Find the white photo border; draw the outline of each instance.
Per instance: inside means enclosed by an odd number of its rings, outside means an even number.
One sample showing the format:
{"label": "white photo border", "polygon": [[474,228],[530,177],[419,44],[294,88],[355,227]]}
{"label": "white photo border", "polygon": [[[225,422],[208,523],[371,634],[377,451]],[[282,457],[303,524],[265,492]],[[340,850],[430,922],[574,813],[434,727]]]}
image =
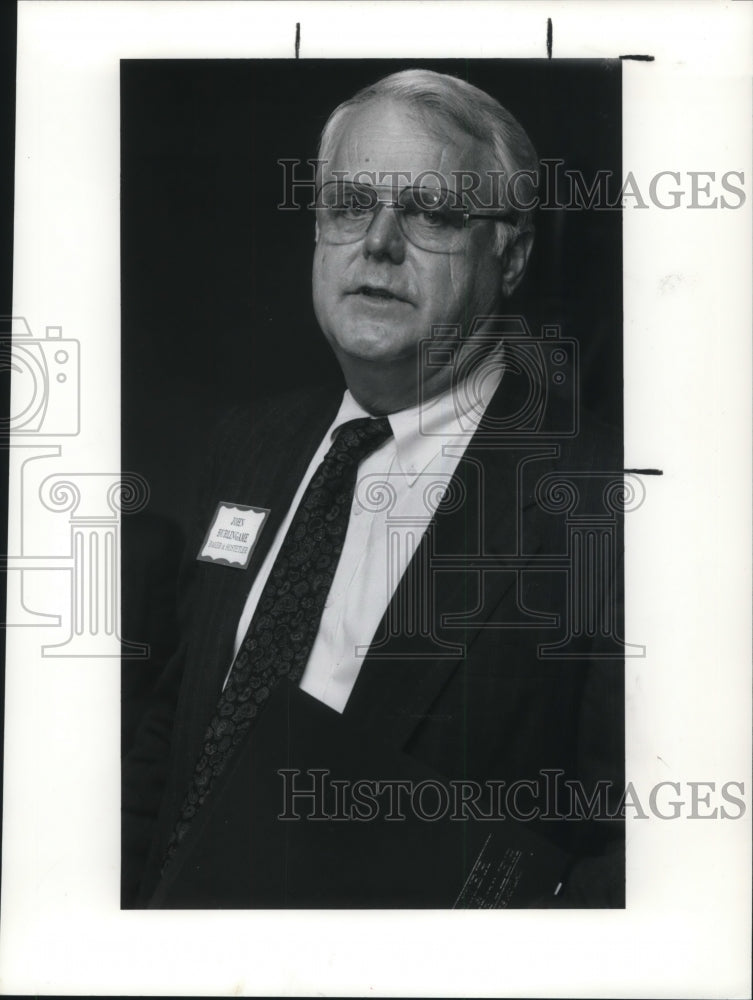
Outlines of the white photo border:
{"label": "white photo border", "polygon": [[[647,502],[626,520],[627,639],[646,643],[647,657],[627,663],[627,774],[639,795],[661,781],[714,783],[713,806],[725,781],[744,781],[745,814],[738,819],[628,819],[628,901],[626,911],[308,912],[119,910],[119,661],[97,656],[62,659],[42,655],[43,628],[7,629],[6,744],[0,980],[4,992],[48,994],[578,996],[745,996],[750,989],[750,671],[751,185],[751,6],[715,3],[386,3],[62,2],[19,3],[18,40],[14,310],[39,338],[50,325],[81,344],[81,431],[67,439],[55,470],[105,476],[120,469],[119,60],[129,58],[295,58],[296,25],[300,24],[300,58],[385,57],[546,58],[547,18],[551,18],[554,59],[653,55],[653,61],[625,60],[623,68],[623,164],[640,179],[662,171],[743,172],[745,201],[737,210],[626,210],[624,218],[625,468],[661,467],[665,474],[647,482]],[[36,513],[12,492],[22,458],[11,452],[10,553],[21,514],[33,528]],[[38,582],[35,596],[54,608],[65,608],[65,571]],[[39,514],[39,535],[52,553],[64,553],[69,538],[56,537]]]}

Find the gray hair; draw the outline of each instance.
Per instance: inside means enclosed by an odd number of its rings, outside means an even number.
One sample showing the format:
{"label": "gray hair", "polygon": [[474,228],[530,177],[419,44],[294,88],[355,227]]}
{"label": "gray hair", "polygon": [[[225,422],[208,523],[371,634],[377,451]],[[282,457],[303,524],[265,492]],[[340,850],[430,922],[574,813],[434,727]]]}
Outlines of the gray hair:
{"label": "gray hair", "polygon": [[533,208],[522,207],[533,205],[539,166],[537,154],[526,132],[512,114],[489,94],[459,78],[429,70],[414,69],[394,73],[364,88],[336,108],[329,117],[321,134],[318,157],[321,162],[330,159],[342,135],[351,112],[358,107],[378,99],[401,101],[417,111],[426,125],[431,128],[432,118],[443,118],[482,143],[489,152],[491,161],[487,169],[501,170],[507,179],[517,177],[515,192],[517,201],[514,221],[496,221],[495,252],[501,255],[509,240],[521,233],[533,231]]}

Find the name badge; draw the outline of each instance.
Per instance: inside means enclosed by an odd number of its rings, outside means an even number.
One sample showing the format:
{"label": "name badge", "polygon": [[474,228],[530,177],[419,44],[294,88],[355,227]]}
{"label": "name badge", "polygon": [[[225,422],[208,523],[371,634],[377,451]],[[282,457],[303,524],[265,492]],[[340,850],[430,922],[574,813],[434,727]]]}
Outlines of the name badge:
{"label": "name badge", "polygon": [[243,569],[247,568],[254,548],[264,523],[270,511],[266,509],[219,501],[214,518],[205,538],[197,560],[217,563]]}

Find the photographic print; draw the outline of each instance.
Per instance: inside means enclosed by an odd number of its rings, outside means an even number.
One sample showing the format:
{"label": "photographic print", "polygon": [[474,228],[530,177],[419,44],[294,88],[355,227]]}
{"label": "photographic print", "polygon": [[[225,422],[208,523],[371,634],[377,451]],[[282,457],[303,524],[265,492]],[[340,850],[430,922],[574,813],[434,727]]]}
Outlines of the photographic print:
{"label": "photographic print", "polygon": [[4,441],[9,461],[1,965],[3,988],[22,993],[305,995],[744,996],[749,989],[750,781],[749,523],[750,419],[750,13],[745,7],[588,4],[88,4],[19,4],[13,293],[1,340],[13,390]]}
{"label": "photographic print", "polygon": [[[620,61],[427,62],[259,61],[122,63],[123,464],[148,481],[150,504],[124,521],[124,634],[155,651],[145,662],[123,663],[125,724],[138,728],[124,764],[124,883],[136,881],[136,856],[164,870],[156,896],[147,871],[143,900],[169,906],[412,907],[474,905],[624,906],[622,594],[621,67]],[[308,479],[321,492],[328,448],[351,420],[385,420],[387,437],[356,462],[354,483],[333,484],[302,523]],[[179,606],[162,605],[150,595],[171,593],[169,545],[180,530],[187,538]],[[139,724],[131,723],[131,688],[155,683],[156,696]],[[388,245],[371,247],[372,223],[393,213]],[[251,525],[247,504],[269,513],[261,527]],[[190,503],[202,478],[207,492],[197,512]],[[157,844],[140,844],[150,819]],[[207,441],[206,425],[219,422],[219,438]],[[193,527],[214,535],[203,549]],[[351,511],[335,531],[340,504]],[[225,461],[209,469],[206,454]]]}

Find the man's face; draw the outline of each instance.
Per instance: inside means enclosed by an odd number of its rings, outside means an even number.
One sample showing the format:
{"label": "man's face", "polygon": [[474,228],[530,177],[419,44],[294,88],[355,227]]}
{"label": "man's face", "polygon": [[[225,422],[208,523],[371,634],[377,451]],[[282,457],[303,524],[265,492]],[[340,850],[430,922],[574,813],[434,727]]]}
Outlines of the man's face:
{"label": "man's face", "polygon": [[[336,356],[347,361],[396,362],[415,359],[419,341],[430,336],[433,324],[460,324],[465,331],[475,316],[492,313],[500,295],[501,260],[493,253],[494,225],[487,221],[474,222],[464,231],[462,248],[452,253],[431,252],[414,246],[402,234],[392,208],[380,207],[369,228],[357,242],[335,246],[318,235],[313,268],[313,300],[317,319]],[[403,172],[397,189],[408,185],[425,170],[435,171],[444,176],[446,189],[455,190],[453,171],[480,170],[483,161],[478,142],[443,120],[434,135],[401,103],[376,100],[352,112],[330,161],[323,167],[322,182],[333,179],[333,172],[349,181],[359,172]],[[423,183],[438,186],[438,179],[432,175]],[[483,196],[486,190],[485,180],[478,192]],[[392,184],[388,176],[381,183]]]}

